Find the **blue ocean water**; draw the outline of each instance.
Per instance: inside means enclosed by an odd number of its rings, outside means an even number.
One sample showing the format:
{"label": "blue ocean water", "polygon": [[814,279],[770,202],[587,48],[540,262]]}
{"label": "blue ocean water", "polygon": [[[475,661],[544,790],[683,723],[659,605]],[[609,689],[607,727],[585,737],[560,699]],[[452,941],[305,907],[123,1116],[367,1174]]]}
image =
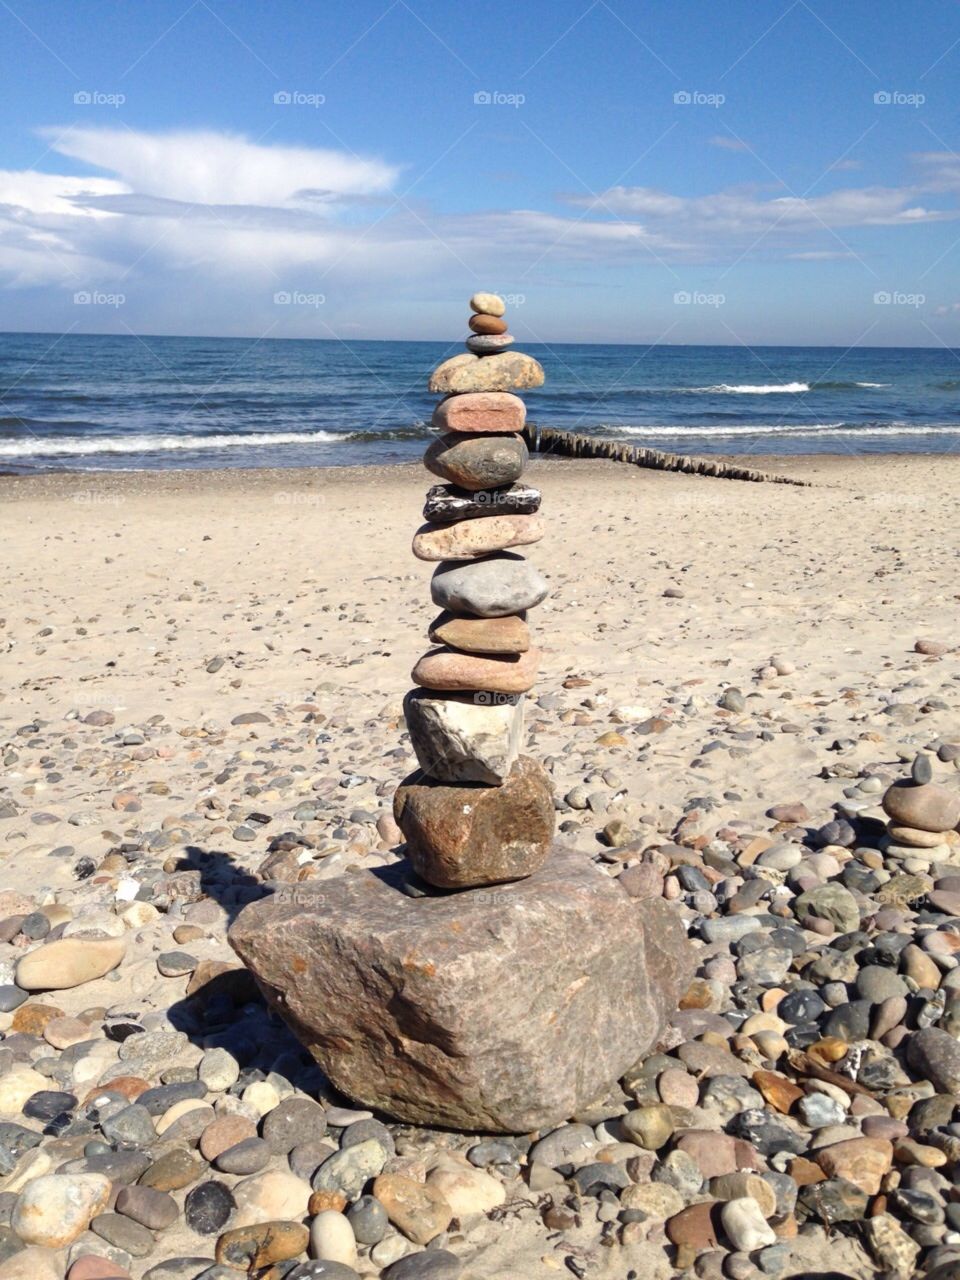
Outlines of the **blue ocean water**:
{"label": "blue ocean water", "polygon": [[[0,471],[316,466],[411,461],[422,453],[435,397],[425,392],[428,373],[443,359],[464,349],[457,343],[231,339],[0,333]],[[526,393],[529,422],[690,454],[944,452],[960,449],[960,352],[945,349],[730,347],[529,344],[522,347],[541,361],[548,377],[544,388]]]}

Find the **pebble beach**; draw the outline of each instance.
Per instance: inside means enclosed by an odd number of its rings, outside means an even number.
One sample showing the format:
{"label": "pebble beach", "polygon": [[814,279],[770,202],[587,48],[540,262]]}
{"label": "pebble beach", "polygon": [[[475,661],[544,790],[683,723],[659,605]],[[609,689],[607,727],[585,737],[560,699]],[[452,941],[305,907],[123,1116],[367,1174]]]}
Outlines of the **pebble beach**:
{"label": "pebble beach", "polygon": [[[736,462],[805,480],[805,487],[740,482],[533,455],[524,478],[539,488],[550,531],[549,595],[537,609],[539,682],[528,698],[525,751],[543,764],[553,791],[559,840],[642,898],[664,898],[692,941],[697,971],[661,1043],[605,1097],[555,1131],[509,1136],[416,1128],[356,1108],[335,1090],[262,998],[225,937],[243,905],[399,861],[392,794],[415,763],[401,704],[431,619],[430,566],[409,554],[424,497],[421,465],[0,477],[4,571],[0,837],[0,1280],[313,1280],[452,1280],[821,1277],[960,1277],[960,1042],[960,896],[957,523],[953,518],[960,462],[951,456],[736,458]],[[880,805],[892,784],[910,778],[942,787],[945,807],[893,818]]]}

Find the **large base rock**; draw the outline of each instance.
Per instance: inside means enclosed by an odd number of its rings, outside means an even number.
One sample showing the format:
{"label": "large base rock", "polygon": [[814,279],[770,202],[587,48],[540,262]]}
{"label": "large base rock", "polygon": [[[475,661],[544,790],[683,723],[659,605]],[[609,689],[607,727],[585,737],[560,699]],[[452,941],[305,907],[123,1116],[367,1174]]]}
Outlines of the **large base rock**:
{"label": "large base rock", "polygon": [[663,899],[635,900],[583,854],[557,845],[545,867],[528,879],[494,889],[412,898],[400,891],[405,866],[348,874],[320,885],[305,884],[245,907],[228,937],[272,1003],[341,1091],[357,1102],[414,1124],[519,1133],[557,1125],[603,1094],[657,1040],[693,972],[692,954],[679,918]]}

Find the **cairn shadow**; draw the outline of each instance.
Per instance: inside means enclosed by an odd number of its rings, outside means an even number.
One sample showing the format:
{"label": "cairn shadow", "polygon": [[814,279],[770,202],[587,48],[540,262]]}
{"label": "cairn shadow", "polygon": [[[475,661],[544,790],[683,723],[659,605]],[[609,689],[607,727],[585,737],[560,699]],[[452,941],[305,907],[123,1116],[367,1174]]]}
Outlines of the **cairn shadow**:
{"label": "cairn shadow", "polygon": [[[205,1050],[221,1046],[235,1057],[242,1070],[234,1092],[257,1080],[266,1079],[271,1071],[278,1072],[294,1085],[312,1095],[327,1087],[322,1071],[279,1016],[267,1005],[251,973],[234,957],[237,967],[209,965],[194,972],[186,995],[167,1009],[171,1025],[185,1034],[192,1043]],[[191,898],[196,893],[217,903],[224,913],[220,923],[212,929],[226,931],[246,905],[272,896],[278,885],[261,881],[227,852],[190,845],[184,849],[171,876],[187,872],[199,874],[199,885],[184,885]]]}

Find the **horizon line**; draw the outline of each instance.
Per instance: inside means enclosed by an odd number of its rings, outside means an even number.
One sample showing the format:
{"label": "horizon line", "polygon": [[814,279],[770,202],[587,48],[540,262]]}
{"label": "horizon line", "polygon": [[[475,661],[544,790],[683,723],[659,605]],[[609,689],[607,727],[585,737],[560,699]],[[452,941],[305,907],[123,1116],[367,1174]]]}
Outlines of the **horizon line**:
{"label": "horizon line", "polygon": [[[79,333],[72,330],[9,330],[0,328],[0,337],[17,336],[100,338],[115,338],[139,341],[146,338],[263,342],[306,342],[346,344],[350,342],[394,343],[408,345],[436,344],[449,347],[452,340],[447,338],[425,338],[421,339],[393,338],[296,336],[169,333],[144,332],[140,333],[85,332]],[[866,351],[875,350],[948,351],[960,351],[960,346],[907,344],[854,344],[710,342],[670,343],[640,339],[631,341],[569,340],[533,341],[524,345],[535,347],[588,346],[613,346],[659,348],[716,348],[728,350],[783,349]]]}

